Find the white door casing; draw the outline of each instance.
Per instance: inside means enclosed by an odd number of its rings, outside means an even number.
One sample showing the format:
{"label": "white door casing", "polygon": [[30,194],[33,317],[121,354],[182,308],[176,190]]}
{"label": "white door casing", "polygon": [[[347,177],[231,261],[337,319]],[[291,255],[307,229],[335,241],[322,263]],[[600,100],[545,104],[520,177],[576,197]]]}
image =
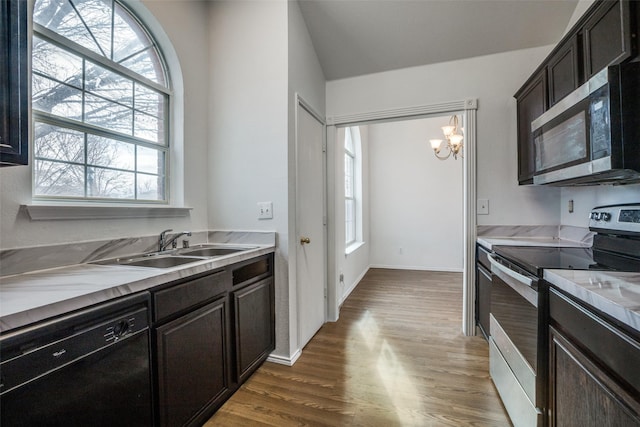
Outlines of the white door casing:
{"label": "white door casing", "polygon": [[298,346],[300,350],[305,346],[325,322],[326,316],[326,228],[325,224],[326,210],[326,174],[325,145],[326,137],[324,120],[296,94],[296,234],[293,238],[296,244],[296,266],[298,337]]}
{"label": "white door casing", "polygon": [[[345,126],[406,119],[436,116],[441,116],[447,114],[462,114],[465,132],[463,163],[463,198],[464,222],[463,226],[464,252],[462,332],[468,336],[475,335],[475,259],[476,226],[477,224],[476,211],[476,115],[478,106],[476,99],[467,99],[459,101],[455,101],[386,110],[382,110],[328,117],[327,124],[330,128],[329,133],[335,133],[335,126]],[[337,319],[338,301],[328,301],[331,317]],[[335,254],[335,248],[331,247],[329,256],[333,259],[340,254]],[[337,297],[338,293],[336,289],[329,289],[328,294]],[[332,280],[328,286],[337,287],[336,281]],[[330,277],[335,277],[335,267],[329,273]],[[336,233],[332,228],[329,233]]]}

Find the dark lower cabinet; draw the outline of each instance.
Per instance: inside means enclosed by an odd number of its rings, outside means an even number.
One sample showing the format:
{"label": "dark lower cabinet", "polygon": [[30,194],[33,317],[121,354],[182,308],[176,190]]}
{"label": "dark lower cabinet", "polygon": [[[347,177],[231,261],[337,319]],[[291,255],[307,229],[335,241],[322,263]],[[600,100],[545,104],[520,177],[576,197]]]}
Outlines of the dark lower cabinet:
{"label": "dark lower cabinet", "polygon": [[628,334],[595,313],[556,291],[551,289],[550,294],[549,363],[549,426],[612,427],[640,427],[640,345],[637,338]]}
{"label": "dark lower cabinet", "polygon": [[156,413],[159,425],[165,427],[202,425],[215,411],[264,361],[275,347],[275,320],[273,262],[273,254],[267,254],[219,269],[160,286],[152,291],[153,311],[153,331],[155,378]]}
{"label": "dark lower cabinet", "polygon": [[275,318],[273,299],[273,279],[267,279],[233,292],[232,297],[234,313],[236,364],[239,381],[243,382],[266,358],[275,346],[274,322]]}
{"label": "dark lower cabinet", "polygon": [[489,252],[481,246],[477,244],[476,253],[476,324],[480,329],[485,338],[488,338],[490,334],[489,321],[489,317],[491,306],[492,275],[490,271],[490,267],[488,259]]}
{"label": "dark lower cabinet", "polygon": [[159,418],[160,426],[180,426],[185,425],[225,399],[229,390],[229,376],[227,370],[227,305],[226,296],[199,309],[157,328],[156,332],[158,375]]}

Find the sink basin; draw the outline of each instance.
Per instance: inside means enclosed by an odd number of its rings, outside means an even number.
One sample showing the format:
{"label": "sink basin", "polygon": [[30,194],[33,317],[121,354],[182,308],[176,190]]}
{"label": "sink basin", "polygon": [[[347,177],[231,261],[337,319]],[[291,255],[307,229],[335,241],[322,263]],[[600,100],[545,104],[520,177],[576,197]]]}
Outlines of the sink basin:
{"label": "sink basin", "polygon": [[183,249],[178,252],[181,254],[195,256],[210,257],[221,256],[248,250],[248,248],[219,248],[211,247],[207,248],[203,247],[204,248]]}
{"label": "sink basin", "polygon": [[205,258],[190,256],[192,257],[182,256],[156,256],[152,257],[126,258],[121,258],[100,262],[97,264],[106,265],[121,265],[136,266],[156,268],[169,268],[185,264],[201,261]]}

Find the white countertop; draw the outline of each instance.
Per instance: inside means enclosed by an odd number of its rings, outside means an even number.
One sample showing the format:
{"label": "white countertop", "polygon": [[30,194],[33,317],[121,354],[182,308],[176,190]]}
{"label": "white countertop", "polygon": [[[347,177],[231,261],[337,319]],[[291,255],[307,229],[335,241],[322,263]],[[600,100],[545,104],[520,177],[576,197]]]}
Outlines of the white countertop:
{"label": "white countertop", "polygon": [[640,273],[609,272],[603,271],[575,270],[557,270],[552,269],[544,271],[544,279],[551,284],[591,306],[605,313],[624,324],[640,332]]}
{"label": "white countertop", "polygon": [[0,331],[3,332],[109,300],[126,295],[147,290],[166,283],[246,260],[275,251],[274,245],[254,245],[252,249],[170,268],[156,268],[114,265],[81,264],[7,276],[0,278]]}

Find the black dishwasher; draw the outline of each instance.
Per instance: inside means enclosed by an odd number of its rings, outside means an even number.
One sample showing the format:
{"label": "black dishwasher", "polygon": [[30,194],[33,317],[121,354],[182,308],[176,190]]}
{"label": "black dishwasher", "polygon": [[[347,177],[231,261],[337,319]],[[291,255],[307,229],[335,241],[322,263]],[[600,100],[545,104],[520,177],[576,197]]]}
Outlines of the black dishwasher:
{"label": "black dishwasher", "polygon": [[149,293],[143,293],[100,305],[0,336],[0,423],[1,427],[24,426],[150,426],[153,422],[151,382],[149,360]]}

